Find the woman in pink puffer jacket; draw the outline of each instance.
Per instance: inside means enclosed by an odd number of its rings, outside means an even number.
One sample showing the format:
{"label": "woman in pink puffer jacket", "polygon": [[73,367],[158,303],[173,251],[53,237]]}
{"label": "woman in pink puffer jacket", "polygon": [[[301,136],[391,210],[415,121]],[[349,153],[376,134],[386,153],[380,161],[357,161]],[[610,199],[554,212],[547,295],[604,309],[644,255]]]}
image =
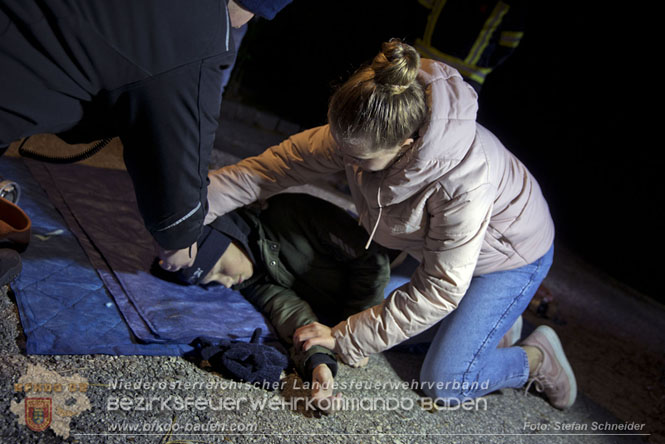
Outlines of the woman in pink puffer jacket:
{"label": "woman in pink puffer jacket", "polygon": [[392,292],[383,303],[355,315],[332,328],[316,323],[300,328],[294,338],[306,349],[316,344],[332,348],[346,364],[355,365],[371,354],[380,352],[428,330],[434,335],[420,374],[423,391],[448,406],[506,387],[521,387],[532,381],[557,408],[572,406],[576,395],[575,378],[555,331],[542,325],[516,347],[506,333],[514,334],[523,312],[550,268],[553,254],[554,227],[547,204],[534,177],[518,159],[509,152],[493,134],[476,122],[477,96],[455,69],[433,60],[421,60],[414,48],[398,41],[387,42],[370,66],[359,69],[332,97],[329,109],[329,124],[300,133],[259,155],[210,173],[208,221],[237,207],[269,196],[292,185],[309,183],[322,176],[344,170],[361,223],[367,229],[370,240],[389,248],[407,251],[421,263],[408,283]]}

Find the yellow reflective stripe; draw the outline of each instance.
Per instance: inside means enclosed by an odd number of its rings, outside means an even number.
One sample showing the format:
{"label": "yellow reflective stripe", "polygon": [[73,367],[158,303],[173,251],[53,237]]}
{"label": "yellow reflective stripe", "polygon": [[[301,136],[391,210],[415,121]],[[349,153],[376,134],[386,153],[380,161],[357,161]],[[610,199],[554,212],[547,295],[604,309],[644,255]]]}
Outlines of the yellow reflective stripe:
{"label": "yellow reflective stripe", "polygon": [[502,39],[504,37],[510,39],[518,39],[518,40],[522,38],[524,34],[524,32],[520,31],[503,31],[501,34]]}
{"label": "yellow reflective stripe", "polygon": [[434,0],[419,0],[419,3],[423,6],[428,9],[432,9],[434,4]]}
{"label": "yellow reflective stripe", "polygon": [[435,48],[424,44],[423,40],[418,39],[415,43],[415,47],[423,57],[439,60],[447,64],[456,69],[465,77],[473,80],[482,85],[487,75],[492,71],[492,68],[485,68],[467,64],[466,62],[458,58],[441,52]]}
{"label": "yellow reflective stripe", "polygon": [[465,61],[468,64],[475,65],[479,60],[486,48],[493,34],[507,12],[510,8],[510,6],[500,1],[499,1],[485,23],[475,43]]}
{"label": "yellow reflective stripe", "polygon": [[519,44],[524,33],[522,32],[517,32],[505,31],[501,33],[499,41],[499,45],[506,47],[516,48]]}
{"label": "yellow reflective stripe", "polygon": [[433,7],[431,12],[428,17],[424,36],[423,38],[427,45],[431,45],[431,38],[433,34],[436,23],[445,4],[446,4],[447,0],[435,0],[436,2]]}

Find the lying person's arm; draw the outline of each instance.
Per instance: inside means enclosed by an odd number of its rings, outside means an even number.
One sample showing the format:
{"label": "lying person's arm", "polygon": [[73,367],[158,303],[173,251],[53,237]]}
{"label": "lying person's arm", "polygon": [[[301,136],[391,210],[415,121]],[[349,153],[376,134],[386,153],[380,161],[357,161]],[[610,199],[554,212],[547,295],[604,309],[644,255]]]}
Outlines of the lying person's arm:
{"label": "lying person's arm", "polygon": [[330,367],[333,378],[337,371],[337,362],[334,354],[331,350],[321,346],[314,346],[305,351],[294,345],[293,336],[296,329],[302,326],[318,321],[310,305],[292,290],[276,284],[267,282],[262,284],[258,283],[242,290],[243,295],[260,309],[269,319],[281,340],[289,345],[289,352],[299,374],[305,379],[311,380],[314,369],[319,365],[324,364]]}

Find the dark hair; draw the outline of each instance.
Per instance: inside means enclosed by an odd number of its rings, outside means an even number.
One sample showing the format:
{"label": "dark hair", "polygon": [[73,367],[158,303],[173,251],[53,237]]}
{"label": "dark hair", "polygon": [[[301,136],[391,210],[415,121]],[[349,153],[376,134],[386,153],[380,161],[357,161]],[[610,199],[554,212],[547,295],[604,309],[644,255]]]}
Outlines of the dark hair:
{"label": "dark hair", "polygon": [[394,39],[382,44],[382,50],[373,60],[371,64],[358,70],[333,94],[329,105],[328,118],[332,134],[338,142],[344,145],[359,148],[366,152],[373,152],[397,146],[416,132],[423,122],[427,112],[424,89],[417,79],[420,66],[420,56],[413,47],[398,40]]}

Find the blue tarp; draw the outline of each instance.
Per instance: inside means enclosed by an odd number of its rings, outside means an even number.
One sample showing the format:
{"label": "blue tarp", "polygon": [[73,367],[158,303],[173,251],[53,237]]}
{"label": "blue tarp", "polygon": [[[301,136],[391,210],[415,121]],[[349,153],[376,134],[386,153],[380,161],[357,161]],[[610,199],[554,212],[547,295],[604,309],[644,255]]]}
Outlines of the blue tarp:
{"label": "blue tarp", "polygon": [[[78,165],[54,165],[5,157],[0,160],[0,176],[19,183],[22,191],[20,206],[32,219],[32,236],[30,245],[22,255],[23,272],[13,285],[29,354],[87,354],[100,353],[120,355],[181,355],[192,350],[188,344],[196,337],[248,340],[256,328],[262,328],[262,341],[275,339],[274,333],[263,316],[239,293],[220,286],[205,289],[197,286],[186,287],[159,279],[148,272],[155,255],[155,246],[139,215],[130,179],[126,172]],[[385,295],[408,281],[417,262],[410,258],[394,272]]]}
{"label": "blue tarp", "polygon": [[189,344],[195,337],[248,340],[256,328],[262,328],[264,340],[274,337],[263,316],[237,292],[219,286],[209,288],[185,287],[158,279],[148,272],[155,255],[155,248],[139,217],[130,180],[126,172],[78,165],[52,165],[4,157],[0,161],[0,175],[19,183],[22,191],[20,206],[30,217],[33,223],[31,243],[22,255],[23,272],[13,285],[29,354],[84,354],[95,353],[161,355],[180,355],[192,349]]}

